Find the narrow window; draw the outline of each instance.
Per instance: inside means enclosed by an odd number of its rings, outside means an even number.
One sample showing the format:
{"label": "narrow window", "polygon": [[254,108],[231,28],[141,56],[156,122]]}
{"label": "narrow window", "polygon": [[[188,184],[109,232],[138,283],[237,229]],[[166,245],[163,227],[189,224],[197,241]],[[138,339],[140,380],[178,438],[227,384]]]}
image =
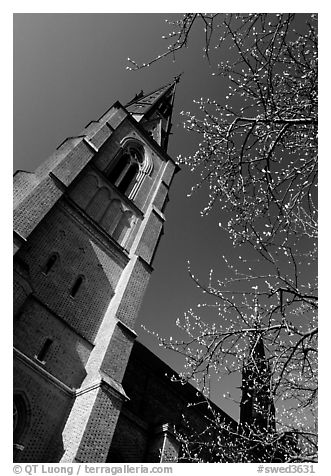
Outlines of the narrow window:
{"label": "narrow window", "polygon": [[37,358],[40,362],[44,362],[45,357],[53,342],[51,339],[47,338],[37,356]]}
{"label": "narrow window", "polygon": [[115,185],[118,185],[118,182],[123,174],[124,170],[129,163],[130,161],[130,156],[127,154],[123,154],[119,159],[113,168],[110,172],[108,176],[108,180]]}
{"label": "narrow window", "polygon": [[43,270],[46,275],[49,274],[49,273],[54,266],[58,258],[56,254],[55,253],[51,255],[48,260],[44,267],[44,270]]}
{"label": "narrow window", "polygon": [[77,294],[83,282],[83,277],[81,276],[79,276],[76,280],[72,287],[70,295],[72,296],[70,297],[75,297]]}
{"label": "narrow window", "polygon": [[138,174],[139,168],[137,163],[133,163],[129,168],[123,177],[120,184],[119,183],[118,189],[124,194],[128,195],[132,188],[133,184],[134,184],[136,175]]}

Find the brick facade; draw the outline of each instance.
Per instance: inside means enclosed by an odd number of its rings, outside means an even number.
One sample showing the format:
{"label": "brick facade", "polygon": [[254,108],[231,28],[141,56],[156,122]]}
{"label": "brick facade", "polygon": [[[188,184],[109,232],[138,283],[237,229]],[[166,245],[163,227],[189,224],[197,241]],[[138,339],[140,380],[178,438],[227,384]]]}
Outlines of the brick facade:
{"label": "brick facade", "polygon": [[[127,399],[122,383],[136,335],[134,326],[152,270],[152,260],[162,232],[164,217],[161,211],[168,195],[168,188],[177,167],[166,152],[160,135],[169,134],[171,115],[162,116],[158,108],[166,102],[172,103],[175,84],[170,84],[156,94],[144,114],[136,116],[117,102],[103,116],[87,125],[80,136],[66,139],[57,149],[34,173],[19,171],[14,176],[14,353],[15,382],[14,387],[14,410],[15,424],[14,437],[15,461],[39,462],[74,461],[101,462],[106,460],[122,406]],[[110,172],[116,167],[123,170],[116,180],[129,180],[130,161],[126,166],[129,148],[137,147],[141,155],[135,166],[134,186],[122,185],[110,179]],[[151,124],[159,129],[160,134],[151,134]]]}

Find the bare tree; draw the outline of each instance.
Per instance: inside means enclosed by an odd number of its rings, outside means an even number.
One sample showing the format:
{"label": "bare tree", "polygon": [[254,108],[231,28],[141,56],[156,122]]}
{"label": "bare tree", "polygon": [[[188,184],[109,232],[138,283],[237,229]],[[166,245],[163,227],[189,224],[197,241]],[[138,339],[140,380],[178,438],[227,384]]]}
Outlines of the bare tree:
{"label": "bare tree", "polygon": [[[174,23],[175,31],[166,37],[169,45],[162,55],[141,66],[130,60],[133,69],[138,69],[170,55],[174,55],[188,45],[192,30],[202,23],[204,30],[204,53],[215,68],[214,74],[226,79],[228,91],[224,104],[208,98],[195,101],[197,113],[184,112],[186,130],[202,137],[197,150],[190,156],[177,159],[201,176],[192,193],[207,185],[210,199],[200,213],[207,214],[212,210],[217,211],[221,227],[227,231],[240,252],[237,263],[225,261],[229,271],[224,279],[214,278],[212,270],[206,282],[189,270],[191,277],[207,298],[202,307],[215,311],[215,320],[203,319],[201,309],[188,311],[179,325],[188,337],[182,341],[162,343],[186,356],[186,367],[181,376],[184,381],[193,379],[208,397],[209,382],[216,374],[221,378],[224,373],[240,372],[254,361],[254,347],[261,338],[270,375],[268,389],[276,407],[275,421],[277,431],[256,429],[253,422],[248,432],[227,427],[214,409],[204,430],[193,437],[194,430],[179,433],[186,460],[203,461],[206,448],[216,461],[274,461],[281,455],[285,461],[317,461],[316,411],[317,389],[317,278],[316,274],[317,238],[317,16],[305,14],[184,14]],[[225,455],[221,435],[232,433],[232,442]],[[257,388],[262,385],[260,375],[251,378]],[[221,59],[215,63],[215,51]]]}

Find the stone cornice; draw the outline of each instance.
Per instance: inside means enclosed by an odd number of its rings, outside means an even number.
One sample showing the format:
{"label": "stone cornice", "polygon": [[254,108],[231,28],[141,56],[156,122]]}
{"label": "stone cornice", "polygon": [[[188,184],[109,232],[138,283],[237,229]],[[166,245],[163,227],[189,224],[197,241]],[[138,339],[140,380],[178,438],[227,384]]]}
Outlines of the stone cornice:
{"label": "stone cornice", "polygon": [[100,377],[94,382],[86,386],[79,389],[75,391],[75,396],[78,397],[86,393],[98,388],[102,388],[108,392],[113,396],[118,399],[122,401],[129,400],[129,398],[126,394],[121,384],[102,371],[100,371]]}
{"label": "stone cornice", "polygon": [[14,346],[14,356],[35,372],[40,376],[50,383],[56,386],[60,390],[72,398],[78,397],[97,388],[102,388],[108,392],[114,397],[123,401],[129,400],[129,398],[125,392],[121,384],[100,370],[100,376],[94,383],[76,390],[76,389],[71,388],[58,379],[42,367],[32,359],[16,348]]}

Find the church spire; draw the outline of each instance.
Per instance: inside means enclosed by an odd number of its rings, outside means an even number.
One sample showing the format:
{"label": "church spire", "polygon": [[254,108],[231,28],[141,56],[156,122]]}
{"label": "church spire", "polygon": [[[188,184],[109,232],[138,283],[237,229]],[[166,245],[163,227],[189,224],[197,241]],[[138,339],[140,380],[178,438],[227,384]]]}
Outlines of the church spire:
{"label": "church spire", "polygon": [[142,91],[134,96],[135,97],[125,105],[126,110],[139,122],[152,138],[166,151],[171,130],[171,122],[176,86],[179,81],[180,76],[179,74],[172,82],[153,91],[147,94]]}
{"label": "church spire", "polygon": [[266,358],[263,340],[261,333],[257,330],[252,339],[251,344],[251,350],[243,368],[242,381],[242,395],[240,407],[240,422],[241,426],[244,431],[263,432],[271,432],[275,430],[275,409],[270,387],[271,379],[269,364]]}

